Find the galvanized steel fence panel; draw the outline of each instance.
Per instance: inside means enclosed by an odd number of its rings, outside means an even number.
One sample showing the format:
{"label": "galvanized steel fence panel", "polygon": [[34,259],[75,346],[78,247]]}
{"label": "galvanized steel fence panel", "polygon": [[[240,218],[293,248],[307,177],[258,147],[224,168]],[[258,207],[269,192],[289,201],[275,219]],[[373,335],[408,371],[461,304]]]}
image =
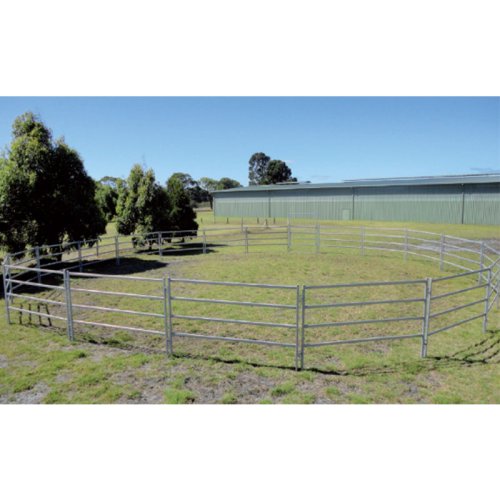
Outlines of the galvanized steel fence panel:
{"label": "galvanized steel fence panel", "polygon": [[[173,354],[173,339],[178,337],[294,348],[296,368],[304,368],[305,349],[341,344],[421,338],[421,356],[426,357],[429,337],[477,319],[483,319],[483,332],[487,331],[488,315],[495,305],[499,306],[500,284],[500,252],[483,242],[427,232],[396,228],[386,228],[299,226],[270,226],[256,227],[244,226],[206,229],[201,231],[164,231],[152,233],[36,247],[30,251],[7,255],[3,265],[3,277],[7,322],[12,322],[11,311],[36,316],[66,323],[69,340],[75,340],[74,324],[78,325],[165,336],[167,354]],[[363,256],[367,251],[402,252],[406,261],[411,254],[438,262],[442,270],[447,266],[465,271],[451,276],[401,281],[383,281],[303,286],[197,280],[165,277],[155,278],[81,272],[84,266],[112,259],[119,265],[120,259],[137,252],[164,254],[195,251],[204,254],[219,245],[242,248],[245,253],[260,251],[262,247],[277,247],[289,251],[314,248],[317,253],[334,248],[357,248]],[[209,297],[180,295],[171,289],[178,284],[193,286],[252,288],[257,290],[270,289],[289,291],[294,298],[285,304],[257,300],[231,300]],[[183,314],[176,311],[181,303],[237,307],[290,312],[294,317],[288,321],[252,321],[234,317],[227,318],[205,314]],[[267,333],[247,337],[222,334],[203,334],[179,330],[177,324],[184,321],[240,325],[294,331],[288,341],[277,340]],[[158,293],[134,293],[83,287],[74,281],[86,279],[123,280],[135,283],[147,283],[158,287]],[[161,308],[156,312],[83,303],[79,297],[93,295],[161,302]],[[124,325],[78,317],[79,311],[106,314],[151,318],[162,322],[159,328],[146,328],[142,325]],[[413,307],[419,307],[419,312],[393,316],[381,310],[379,318],[342,319],[342,310],[356,310],[360,313],[373,307]],[[366,337],[354,334],[349,338],[338,338],[337,330],[360,325],[383,325],[387,332]],[[349,300],[346,290],[361,290],[367,287],[381,289],[375,294],[383,298],[372,300]],[[419,288],[418,296],[389,298],[382,292],[388,287]],[[344,297],[324,302],[312,299],[311,294],[319,290],[343,290]],[[419,332],[406,331],[396,335],[389,332],[388,325],[394,324],[420,323]],[[335,320],[314,321],[311,317],[315,310],[324,314],[334,314]],[[46,290],[59,295],[49,297],[29,295],[30,290]],[[441,283],[459,283],[458,289],[439,291]],[[454,302],[451,307],[440,307],[442,298]],[[463,286],[463,279],[477,280],[477,284]],[[327,332],[320,338],[312,334],[319,329]],[[28,303],[26,307],[13,301],[22,299]],[[46,269],[54,265],[61,266],[64,270]],[[37,310],[31,309],[31,302],[37,303]],[[468,315],[454,318],[455,313]],[[78,267],[80,272],[69,271]],[[55,307],[50,313],[48,305]],[[40,310],[43,304],[47,312]]]}

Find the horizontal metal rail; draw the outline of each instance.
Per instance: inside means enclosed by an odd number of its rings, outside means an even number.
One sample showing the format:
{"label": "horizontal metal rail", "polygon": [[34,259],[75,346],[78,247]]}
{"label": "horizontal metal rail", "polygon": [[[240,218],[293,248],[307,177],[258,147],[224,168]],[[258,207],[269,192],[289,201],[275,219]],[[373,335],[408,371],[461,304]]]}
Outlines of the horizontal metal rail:
{"label": "horizontal metal rail", "polygon": [[24,295],[13,293],[9,293],[10,298],[11,297],[15,297],[24,299],[28,301],[33,301],[47,303],[57,305],[66,306],[65,302],[57,301],[51,299],[36,297]]}
{"label": "horizontal metal rail", "polygon": [[[436,257],[417,252],[405,251],[408,255],[414,255],[423,258],[433,260],[438,262],[442,262],[441,261],[440,257]],[[472,271],[471,269],[460,265],[456,263],[445,260],[442,260],[443,264],[447,264],[453,267],[454,267],[465,270],[466,271]]]}
{"label": "horizontal metal rail", "polygon": [[[480,246],[482,242],[481,241],[468,239],[463,238],[450,235],[446,235],[447,240],[448,239],[452,239],[464,242],[470,244],[472,244]],[[432,234],[434,233],[430,233],[428,234]]]}
{"label": "horizontal metal rail", "polygon": [[137,327],[133,327],[116,325],[98,322],[93,322],[82,320],[77,319],[73,319],[73,323],[76,323],[91,326],[98,326],[108,328],[135,332],[155,334],[164,336],[166,332],[155,330],[145,329]]}
{"label": "horizontal metal rail", "polygon": [[255,283],[226,282],[203,280],[192,279],[176,278],[171,278],[170,280],[171,282],[196,284],[209,285],[232,286],[250,287],[259,288],[283,289],[296,290],[296,286],[290,285],[259,284]]}
{"label": "horizontal metal rail", "polygon": [[489,268],[485,268],[483,269],[470,271],[463,273],[455,275],[437,278],[433,278],[433,283],[437,282],[448,281],[448,280],[460,278],[470,276],[476,274],[485,273],[487,272]]}
{"label": "horizontal metal rail", "polygon": [[430,319],[434,318],[456,311],[464,309],[468,307],[472,307],[472,306],[486,302],[488,300],[485,298],[469,303],[444,310],[429,315]]}
{"label": "horizontal metal rail", "polygon": [[296,309],[295,305],[274,304],[268,303],[245,302],[239,301],[234,301],[218,299],[196,298],[177,296],[171,296],[170,298],[171,300],[192,302],[201,303],[211,303],[229,305],[247,306],[264,307],[273,308],[292,309]]}
{"label": "horizontal metal rail", "polygon": [[32,282],[22,281],[10,278],[8,278],[7,282],[17,283],[21,285],[24,285],[28,287],[34,286],[35,287],[45,288],[52,289],[57,289],[62,290],[65,288],[61,286],[50,285]]}
{"label": "horizontal metal rail", "polygon": [[106,307],[102,306],[97,306],[82,304],[78,304],[72,303],[72,308],[77,308],[100,311],[122,313],[127,314],[144,316],[160,318],[164,318],[164,314],[144,312],[132,310],[127,310],[115,308]]}
{"label": "horizontal metal rail", "polygon": [[401,239],[405,239],[405,235],[388,235],[377,233],[371,233],[367,232],[364,234],[365,238],[372,237],[392,238]]}
{"label": "horizontal metal rail", "polygon": [[377,323],[400,322],[407,321],[422,321],[424,318],[420,316],[415,317],[407,317],[389,318],[369,320],[360,320],[341,322],[322,323],[310,324],[304,324],[304,328],[308,329],[312,328],[335,327],[354,325],[366,324]]}
{"label": "horizontal metal rail", "polygon": [[380,286],[392,286],[403,285],[418,284],[422,284],[426,282],[426,280],[419,279],[421,280],[392,281],[381,281],[367,282],[347,283],[328,285],[308,285],[303,288],[308,290],[317,289],[343,288],[350,287]]}
{"label": "horizontal metal rail", "polygon": [[478,289],[483,288],[487,286],[487,283],[482,283],[484,284],[477,285],[470,287],[441,294],[431,296],[431,300],[435,300],[460,294],[460,293],[464,293]]}
{"label": "horizontal metal rail", "polygon": [[[321,242],[325,241],[330,242],[350,243],[356,243],[359,245],[355,246],[352,246],[352,248],[357,248],[359,249],[360,240],[343,239],[329,238],[323,238],[322,237]],[[333,247],[337,246],[339,245],[329,245]]]}
{"label": "horizontal metal rail", "polygon": [[52,319],[56,319],[65,321],[68,319],[65,317],[63,317],[51,314],[43,313],[38,311],[30,310],[22,308],[20,308],[10,305],[9,309],[16,311],[17,311],[28,314],[33,314],[38,316],[45,317]]}
{"label": "horizontal metal rail", "polygon": [[428,335],[433,335],[441,332],[455,327],[470,321],[484,317],[484,313],[477,315],[455,323],[429,332]]}
{"label": "horizontal metal rail", "polygon": [[275,327],[284,328],[296,328],[296,324],[283,323],[261,322],[243,320],[235,319],[230,319],[198,316],[184,315],[172,314],[171,317],[173,318],[191,320],[200,320],[204,321],[225,323],[250,325],[261,326]]}
{"label": "horizontal metal rail", "polygon": [[468,247],[463,247],[455,245],[450,244],[449,242],[445,241],[443,244],[443,248],[450,248],[465,252],[472,253],[477,255],[481,255],[481,252],[472,248]]}
{"label": "horizontal metal rail", "polygon": [[[363,241],[363,245],[366,249],[368,247],[372,247],[375,249],[379,249],[386,250],[390,248],[391,247],[396,247],[396,250],[398,250],[405,247],[405,244],[400,242],[383,241],[366,239]],[[377,246],[375,245],[388,245],[386,246]]]}
{"label": "horizontal metal rail", "polygon": [[[287,241],[279,243],[280,242],[274,243],[259,243],[255,245],[255,247],[270,246],[287,246]],[[250,248],[251,250],[251,247]]]}
{"label": "horizontal metal rail", "polygon": [[359,343],[376,341],[393,340],[397,340],[411,338],[417,338],[422,337],[422,333],[416,334],[410,334],[398,336],[379,336],[357,339],[350,339],[330,341],[310,343],[309,342],[304,344],[304,347],[318,347],[330,345],[347,344]]}
{"label": "horizontal metal rail", "polygon": [[155,282],[162,282],[161,278],[137,277],[132,276],[120,275],[115,275],[92,273],[73,272],[69,273],[71,277],[97,278],[114,279],[118,279],[134,281]]}
{"label": "horizontal metal rail", "polygon": [[251,339],[247,339],[235,337],[213,336],[198,334],[179,332],[174,332],[172,336],[179,337],[189,337],[207,340],[217,340],[235,342],[257,344],[274,346],[291,347],[296,347],[295,343],[283,343],[275,341],[257,340]]}
{"label": "horizontal metal rail", "polygon": [[401,299],[381,300],[375,301],[353,302],[343,302],[327,304],[320,304],[306,305],[305,308],[308,309],[333,308],[338,307],[365,306],[384,304],[407,303],[424,302],[426,299],[418,298],[413,298],[411,299]]}
{"label": "horizontal metal rail", "polygon": [[[33,268],[22,266],[8,264],[9,269],[19,269],[32,272],[36,272],[38,268]],[[47,271],[43,271],[49,274],[56,274],[63,275],[64,271],[53,270],[49,270]]]}
{"label": "horizontal metal rail", "polygon": [[[163,300],[163,296],[150,295],[129,293],[127,292],[119,292],[99,290],[78,288],[72,286],[70,291],[75,292],[90,293],[108,295],[131,297],[145,299],[159,300]],[[63,288],[64,287],[58,287]]]}

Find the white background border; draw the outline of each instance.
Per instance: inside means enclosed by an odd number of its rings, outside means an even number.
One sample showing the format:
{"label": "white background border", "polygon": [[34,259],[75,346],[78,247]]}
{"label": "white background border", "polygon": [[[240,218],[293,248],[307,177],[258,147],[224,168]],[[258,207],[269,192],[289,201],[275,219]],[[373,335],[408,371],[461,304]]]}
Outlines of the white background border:
{"label": "white background border", "polygon": [[[219,1],[89,1],[78,4],[50,0],[2,3],[0,7],[0,95],[497,95],[500,84],[498,11],[494,1],[347,2],[255,0],[251,2]],[[498,492],[499,406],[329,406],[325,407],[237,406],[136,407],[132,406],[1,406],[0,492],[5,499],[30,498],[283,498],[487,498]]]}

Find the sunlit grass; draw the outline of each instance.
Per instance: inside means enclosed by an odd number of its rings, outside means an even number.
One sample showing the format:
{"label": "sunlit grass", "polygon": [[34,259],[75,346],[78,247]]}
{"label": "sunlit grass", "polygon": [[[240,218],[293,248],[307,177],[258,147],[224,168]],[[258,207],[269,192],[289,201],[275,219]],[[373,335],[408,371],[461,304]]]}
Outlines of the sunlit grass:
{"label": "sunlit grass", "polygon": [[[76,342],[68,342],[65,323],[54,321],[53,328],[37,327],[38,321],[34,316],[30,327],[27,313],[12,315],[12,324],[7,326],[4,315],[0,320],[0,402],[91,403],[129,402],[182,404],[197,403],[500,403],[500,314],[493,308],[487,334],[482,333],[481,319],[431,337],[429,341],[428,359],[420,359],[420,339],[322,347],[305,350],[305,371],[294,372],[294,349],[174,338],[174,358],[165,357],[165,337],[75,325]],[[87,267],[88,271],[130,274],[134,276],[183,278],[277,284],[296,286],[383,280],[405,280],[448,275],[450,269],[439,270],[439,263],[412,256],[405,260],[401,253],[387,254],[346,249],[323,250],[317,255],[312,247],[288,252],[285,245],[277,248],[263,246],[245,254],[242,247],[213,247],[209,253],[186,256],[138,254],[122,261],[122,267],[115,267],[114,261]],[[172,283],[172,293],[178,296],[289,304],[296,304],[296,290],[258,289]],[[175,311],[180,314],[291,323],[295,321],[295,311],[184,302],[174,302]],[[393,287],[365,287],[361,289],[325,289],[307,291],[310,304],[396,298],[424,297],[422,285],[402,285]],[[175,331],[294,342],[295,330],[212,323],[175,319]],[[308,311],[307,320],[313,322],[341,321],[422,314],[422,303],[383,305]],[[420,330],[421,322],[409,322],[307,330],[306,341],[318,341],[358,336],[389,335]],[[91,304],[162,314],[162,301],[98,295],[73,291],[73,304]],[[72,287],[120,291],[162,296],[162,282],[132,282],[106,278],[89,279],[74,277]],[[140,327],[164,332],[163,319],[75,308],[75,319]],[[484,226],[456,227],[425,224],[420,229],[470,237],[498,237],[498,229]],[[456,287],[470,286],[470,280],[464,278],[435,284],[434,293],[444,293]],[[481,304],[453,314],[456,321],[483,310]],[[444,300],[443,309],[460,304],[464,296]],[[485,289],[470,292],[466,300],[480,300]],[[436,318],[430,326],[434,330],[445,324],[442,318]],[[58,291],[47,293],[56,300]],[[65,311],[50,307],[53,313]],[[402,225],[385,223],[385,227]]]}

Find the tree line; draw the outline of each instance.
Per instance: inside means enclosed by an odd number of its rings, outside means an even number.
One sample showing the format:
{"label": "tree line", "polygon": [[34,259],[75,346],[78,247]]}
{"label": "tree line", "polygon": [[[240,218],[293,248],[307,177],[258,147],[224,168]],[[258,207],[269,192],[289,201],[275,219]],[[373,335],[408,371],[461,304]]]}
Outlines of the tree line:
{"label": "tree line", "polygon": [[[172,174],[164,186],[157,182],[154,171],[139,164],[133,165],[127,179],[106,176],[95,182],[87,173],[80,155],[61,138],[54,139],[51,131],[36,114],[27,112],[15,119],[12,128],[12,141],[0,157],[0,247],[9,252],[25,251],[30,247],[57,244],[52,253],[57,253],[65,242],[88,240],[94,240],[106,232],[106,224],[114,220],[119,234],[127,235],[164,230],[197,230],[195,207],[203,203],[212,203],[212,191],[242,187],[238,181],[225,177],[218,180],[206,177],[196,180],[186,173],[179,172]],[[263,153],[254,153],[249,160],[249,185],[296,181],[286,163],[280,160],[273,160]]]}

